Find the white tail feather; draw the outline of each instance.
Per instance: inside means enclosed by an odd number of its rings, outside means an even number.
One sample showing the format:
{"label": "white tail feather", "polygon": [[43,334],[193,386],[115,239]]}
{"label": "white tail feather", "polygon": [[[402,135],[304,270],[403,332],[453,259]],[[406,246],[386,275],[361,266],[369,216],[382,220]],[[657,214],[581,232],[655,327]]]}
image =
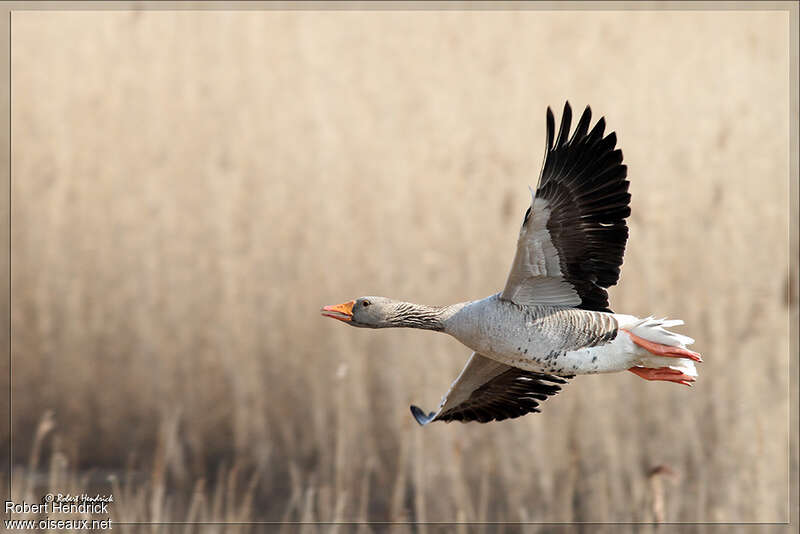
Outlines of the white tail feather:
{"label": "white tail feather", "polygon": [[[670,320],[664,319],[656,319],[652,317],[641,319],[634,316],[619,314],[614,314],[620,328],[628,331],[643,339],[659,344],[683,348],[694,343],[694,338],[666,330],[670,327],[683,325],[684,321],[677,319]],[[698,376],[695,362],[690,359],[659,356],[651,354],[637,347],[639,358],[637,364],[644,367],[653,368],[667,367],[681,371],[690,376]]]}
{"label": "white tail feather", "polygon": [[625,329],[646,340],[665,345],[685,348],[689,345],[694,344],[694,338],[666,330],[670,327],[683,325],[684,321],[677,319],[670,320],[664,319],[656,319],[652,317],[641,319],[632,316],[619,314],[615,314],[620,329]]}

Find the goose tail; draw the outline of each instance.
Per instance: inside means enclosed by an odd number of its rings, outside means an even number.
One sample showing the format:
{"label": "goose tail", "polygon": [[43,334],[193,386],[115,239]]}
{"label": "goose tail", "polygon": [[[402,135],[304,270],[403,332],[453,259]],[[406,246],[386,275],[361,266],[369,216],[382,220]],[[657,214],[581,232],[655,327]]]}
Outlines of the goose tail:
{"label": "goose tail", "polygon": [[695,342],[694,338],[671,331],[670,328],[685,324],[681,319],[657,319],[653,317],[649,317],[642,319],[628,315],[615,314],[620,330],[626,331],[631,338],[635,359],[635,364],[640,367],[654,369],[667,368],[682,372],[686,375],[693,378],[698,376],[696,363],[703,362],[699,354],[686,348]]}

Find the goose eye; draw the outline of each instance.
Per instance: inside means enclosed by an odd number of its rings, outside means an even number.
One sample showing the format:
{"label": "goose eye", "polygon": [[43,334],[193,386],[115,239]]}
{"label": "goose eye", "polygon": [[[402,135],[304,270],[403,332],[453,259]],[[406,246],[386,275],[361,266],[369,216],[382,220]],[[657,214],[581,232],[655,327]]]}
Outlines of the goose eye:
{"label": "goose eye", "polygon": [[362,301],[362,306],[365,307],[369,306],[371,304],[370,301],[366,300]]}

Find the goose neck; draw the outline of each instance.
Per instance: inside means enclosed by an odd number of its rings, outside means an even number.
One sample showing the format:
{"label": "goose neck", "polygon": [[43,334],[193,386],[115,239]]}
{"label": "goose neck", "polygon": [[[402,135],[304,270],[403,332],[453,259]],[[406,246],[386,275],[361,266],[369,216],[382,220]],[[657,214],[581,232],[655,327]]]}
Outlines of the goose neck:
{"label": "goose neck", "polygon": [[460,304],[445,306],[433,306],[404,302],[396,306],[390,321],[391,326],[411,328],[438,331],[444,331],[448,320],[464,305]]}

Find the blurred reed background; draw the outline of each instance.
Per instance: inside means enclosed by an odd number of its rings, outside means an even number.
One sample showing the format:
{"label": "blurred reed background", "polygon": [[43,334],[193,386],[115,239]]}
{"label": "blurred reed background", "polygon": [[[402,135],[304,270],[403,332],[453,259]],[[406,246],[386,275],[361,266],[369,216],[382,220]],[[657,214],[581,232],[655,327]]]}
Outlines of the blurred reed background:
{"label": "blurred reed background", "polygon": [[[12,282],[15,499],[37,500],[44,488],[78,491],[90,486],[115,492],[115,521],[185,520],[562,521],[787,521],[788,515],[789,320],[797,321],[797,289],[788,265],[788,17],[782,12],[544,11],[29,12],[13,13],[13,99]],[[579,111],[587,104],[617,132],[629,169],[633,199],[631,233],[620,285],[612,290],[612,308],[624,313],[682,318],[706,361],[694,389],[644,381],[629,373],[576,378],[539,414],[501,423],[415,425],[408,404],[434,408],[466,360],[469,351],[448,337],[410,330],[358,331],[318,316],[319,307],[372,293],[439,305],[486,296],[502,288],[543,155],[546,105],[560,114],[565,98]]]}

